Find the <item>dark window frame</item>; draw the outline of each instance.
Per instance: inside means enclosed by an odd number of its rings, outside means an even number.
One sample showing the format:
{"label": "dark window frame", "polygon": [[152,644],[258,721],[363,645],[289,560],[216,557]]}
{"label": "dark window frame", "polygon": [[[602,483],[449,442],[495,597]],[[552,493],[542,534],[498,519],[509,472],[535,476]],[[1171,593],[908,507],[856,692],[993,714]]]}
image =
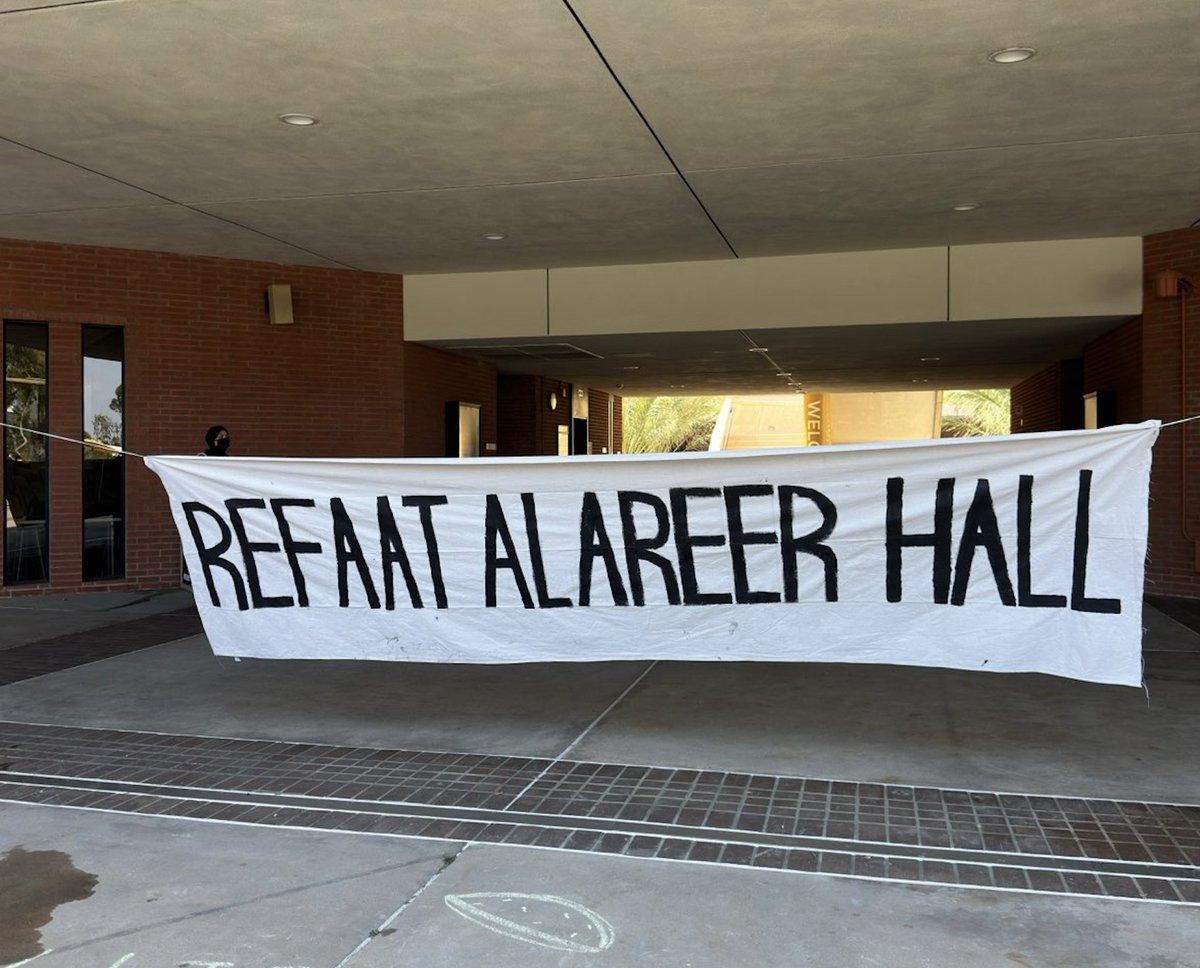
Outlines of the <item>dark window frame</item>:
{"label": "dark window frame", "polygon": [[[114,566],[111,573],[88,576],[87,571],[88,558],[86,547],[88,517],[86,513],[86,467],[88,447],[80,447],[81,515],[80,519],[81,541],[80,573],[82,582],[89,584],[123,580],[127,575],[128,544],[127,539],[128,500],[127,483],[127,465],[124,455],[111,459],[120,463],[120,537],[114,534],[109,537],[115,544],[113,555]],[[88,357],[86,342],[87,330],[100,330],[118,333],[121,341],[120,376],[119,385],[122,389],[121,438],[118,445],[124,452],[126,440],[124,404],[125,395],[124,388],[126,365],[126,335],[124,326],[97,324],[82,324],[80,332],[80,358],[81,426],[85,411],[86,369]],[[91,429],[85,426],[82,433],[85,438]]]}
{"label": "dark window frame", "polygon": [[[0,491],[5,507],[5,524],[3,538],[0,542],[0,550],[3,554],[3,562],[0,571],[4,579],[4,587],[35,587],[49,584],[51,580],[51,450],[48,437],[45,444],[45,479],[43,489],[43,505],[45,509],[40,556],[42,560],[42,577],[25,580],[10,578],[8,571],[8,536],[7,517],[10,506],[10,477],[8,473],[8,435],[13,432],[7,427],[2,427],[0,435]],[[45,426],[37,428],[48,434],[51,423],[50,390],[51,380],[50,327],[46,320],[35,320],[0,318],[0,384],[3,388],[3,404],[0,410],[7,417],[8,362],[9,326],[41,327],[45,334]]]}

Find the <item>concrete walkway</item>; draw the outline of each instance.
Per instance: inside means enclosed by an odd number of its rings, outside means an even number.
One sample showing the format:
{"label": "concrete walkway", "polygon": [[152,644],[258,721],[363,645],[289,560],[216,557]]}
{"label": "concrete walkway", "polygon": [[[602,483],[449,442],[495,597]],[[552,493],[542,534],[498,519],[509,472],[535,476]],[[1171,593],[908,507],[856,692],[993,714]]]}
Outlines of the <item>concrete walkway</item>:
{"label": "concrete walkway", "polygon": [[[860,666],[655,663],[468,667],[217,659],[200,636],[180,639],[0,687],[0,964],[35,963],[47,968],[437,968],[476,965],[842,965],[1200,966],[1200,774],[1192,766],[1200,727],[1200,682],[1190,672],[1200,636],[1161,613],[1147,610],[1147,650],[1183,658],[1144,691],[1028,676]],[[102,602],[34,599],[0,603],[0,639],[6,646],[109,633],[186,605],[186,593]],[[873,842],[868,814],[880,794],[897,824],[897,794],[937,795],[953,828],[965,802],[979,825],[979,848],[909,837],[905,826],[880,828]],[[987,801],[1023,851],[1016,809],[1064,809],[1076,852],[1015,853],[995,844]],[[803,798],[781,824],[784,789],[823,789],[825,805],[855,814],[846,834],[803,826],[809,810]],[[716,803],[742,789],[730,819],[688,820],[688,807],[711,781]],[[1123,844],[1111,811],[1165,818],[1162,837],[1138,825],[1138,844]],[[1128,898],[1072,893],[1074,883],[1142,885]],[[578,811],[612,798],[633,777],[619,812]],[[1002,890],[1000,873],[1028,869],[1020,890]],[[753,813],[756,785],[773,791],[760,823]],[[1152,898],[1167,877],[1182,885],[1162,904]],[[334,785],[299,784],[300,777],[339,778]],[[408,761],[385,750],[427,751]],[[1036,822],[1059,845],[1044,812]],[[605,830],[627,831],[615,848]],[[668,805],[672,826],[654,825]]]}
{"label": "concrete walkway", "polygon": [[192,602],[191,592],[181,589],[155,592],[106,592],[86,594],[19,597],[0,599],[0,650],[6,649],[69,634],[110,627],[141,617],[167,613],[190,606]]}

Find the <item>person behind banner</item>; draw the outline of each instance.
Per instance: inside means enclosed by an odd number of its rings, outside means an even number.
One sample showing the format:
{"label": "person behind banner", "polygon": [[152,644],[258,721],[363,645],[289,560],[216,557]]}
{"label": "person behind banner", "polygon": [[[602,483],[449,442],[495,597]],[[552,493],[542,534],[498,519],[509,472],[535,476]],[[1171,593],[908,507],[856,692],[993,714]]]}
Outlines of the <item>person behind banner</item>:
{"label": "person behind banner", "polygon": [[214,425],[207,430],[205,437],[207,448],[200,453],[204,456],[226,456],[230,445],[230,436],[227,428],[221,425]]}
{"label": "person behind banner", "polygon": [[[205,435],[206,449],[198,453],[197,456],[227,456],[230,443],[230,436],[227,428],[221,425],[214,425],[207,430]],[[182,565],[181,580],[184,585],[191,586],[191,579],[185,559]]]}

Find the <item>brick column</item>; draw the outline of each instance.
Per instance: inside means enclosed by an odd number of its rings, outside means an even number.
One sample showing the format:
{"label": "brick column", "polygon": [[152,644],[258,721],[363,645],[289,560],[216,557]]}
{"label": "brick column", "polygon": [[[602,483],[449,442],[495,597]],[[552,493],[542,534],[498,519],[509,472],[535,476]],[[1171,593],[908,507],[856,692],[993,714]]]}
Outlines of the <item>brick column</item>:
{"label": "brick column", "polygon": [[[49,454],[49,512],[50,578],[54,586],[77,585],[81,582],[82,548],[82,449],[78,444],[51,439]],[[51,323],[49,327],[49,432],[78,440],[82,434],[82,350],[80,326],[70,323],[59,324]]]}
{"label": "brick column", "polygon": [[[1200,413],[1200,290],[1182,287],[1182,295],[1162,296],[1156,293],[1156,276],[1163,270],[1182,271],[1200,283],[1200,229],[1183,229],[1147,237],[1144,244],[1145,283],[1142,328],[1142,388],[1144,416],[1169,421]],[[1164,429],[1155,445],[1151,489],[1150,544],[1147,567],[1147,592],[1154,594],[1200,597],[1200,473],[1200,421]]]}

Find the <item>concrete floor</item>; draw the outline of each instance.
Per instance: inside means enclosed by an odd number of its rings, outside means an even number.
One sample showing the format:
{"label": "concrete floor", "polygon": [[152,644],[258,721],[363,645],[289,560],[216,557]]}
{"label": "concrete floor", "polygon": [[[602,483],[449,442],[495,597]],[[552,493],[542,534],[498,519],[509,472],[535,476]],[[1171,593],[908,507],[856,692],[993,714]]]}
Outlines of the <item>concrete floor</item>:
{"label": "concrete floor", "polygon": [[571,751],[574,759],[1046,794],[1200,803],[1200,772],[1181,769],[1180,750],[1194,750],[1200,734],[1200,682],[1151,681],[1146,691],[1048,677],[896,667],[813,664],[626,663],[465,666],[335,661],[236,660],[213,656],[200,636],[4,687],[0,692],[0,720],[347,745],[554,757],[645,672],[646,676]]}
{"label": "concrete floor", "polygon": [[[833,968],[867,966],[1118,968],[1192,968],[1200,963],[1200,918],[1187,907],[866,882],[833,877],[485,846],[274,829],[0,804],[5,839],[33,853],[62,851],[76,870],[96,878],[92,895],[60,905],[41,933],[45,952],[32,960],[42,968],[426,968],[570,966],[677,966],[681,968]],[[506,923],[470,921],[447,898],[489,907]],[[561,939],[592,950],[564,951],[520,932],[521,926]],[[590,927],[580,907],[604,920],[605,934]]]}
{"label": "concrete floor", "polygon": [[[1126,966],[1200,968],[1200,918],[1193,906],[866,881],[823,875],[324,831],[276,829],[0,802],[0,966],[30,958],[46,968],[151,968],[184,965],[230,968],[335,968],[570,965],[785,966]],[[1044,677],[869,666],[640,663],[483,667],[216,659],[199,636],[0,687],[0,720],[237,737],[570,758],[1034,793],[1200,803],[1200,778],[1193,766],[1200,730],[1200,681],[1150,681],[1149,693]],[[69,601],[0,606],[0,641],[15,644],[129,619],[129,608],[179,608],[177,597],[106,609]],[[62,874],[64,859],[96,882],[90,895],[52,905],[37,931],[40,953],[20,954],[18,938],[42,908],[13,910],[4,868],[16,858]],[[1200,651],[1200,635],[1148,610],[1148,647],[1181,653]],[[579,925],[574,952],[544,945],[568,924]]]}
{"label": "concrete floor", "polygon": [[153,592],[111,592],[74,595],[35,596],[0,599],[0,650],[10,648],[53,637],[105,627],[141,617],[177,610],[192,604],[191,593],[182,589]]}

